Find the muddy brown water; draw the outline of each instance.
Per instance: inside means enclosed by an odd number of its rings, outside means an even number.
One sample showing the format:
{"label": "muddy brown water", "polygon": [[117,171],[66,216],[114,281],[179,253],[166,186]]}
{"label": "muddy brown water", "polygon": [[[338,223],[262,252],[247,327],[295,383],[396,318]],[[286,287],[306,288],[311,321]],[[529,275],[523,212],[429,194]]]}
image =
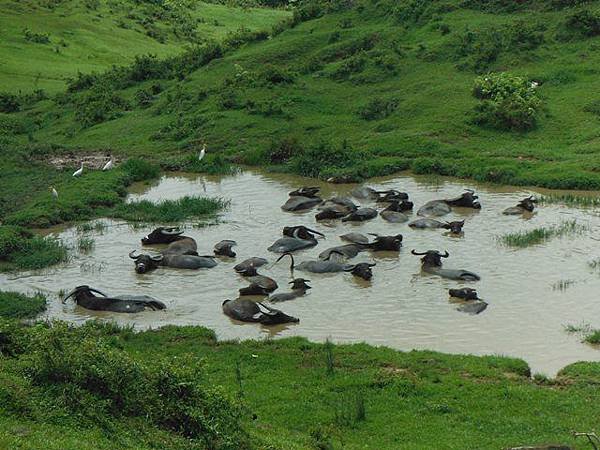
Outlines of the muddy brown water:
{"label": "muddy brown water", "polygon": [[[450,353],[495,354],[524,358],[534,370],[551,376],[567,364],[581,360],[600,360],[600,351],[581,342],[579,336],[565,333],[564,325],[587,323],[600,328],[600,268],[592,268],[588,262],[599,256],[600,218],[595,209],[580,209],[556,205],[543,205],[528,217],[503,216],[500,211],[535,191],[481,186],[459,180],[417,178],[406,175],[372,180],[368,186],[395,188],[409,193],[417,208],[428,200],[458,195],[467,187],[477,189],[483,208],[479,211],[467,209],[455,210],[443,219],[466,219],[463,237],[449,237],[441,230],[412,230],[405,224],[390,224],[379,218],[363,223],[315,223],[314,210],[303,213],[286,213],[280,210],[289,191],[302,185],[321,184],[323,197],[346,194],[355,186],[326,184],[287,175],[278,175],[247,170],[235,176],[213,177],[179,174],[165,176],[155,184],[134,186],[129,199],[174,199],[187,195],[219,196],[231,200],[231,207],[202,229],[188,223],[185,234],[197,239],[200,254],[210,254],[214,244],[222,239],[236,239],[237,259],[221,259],[217,268],[195,271],[162,268],[139,276],[127,254],[132,249],[141,249],[140,238],[152,230],[153,226],[134,227],[122,222],[104,219],[105,231],[85,233],[95,239],[95,247],[88,255],[76,251],[77,240],[82,234],[73,226],[51,232],[73,247],[73,258],[69,262],[48,270],[0,275],[0,289],[47,293],[50,299],[46,317],[78,323],[94,318],[112,320],[141,329],[171,324],[200,325],[214,329],[220,339],[303,336],[316,341],[355,342],[362,341],[403,350],[428,349]],[[307,224],[327,235],[315,248],[297,253],[296,261],[315,257],[327,247],[342,244],[338,236],[351,231],[404,235],[404,247],[399,254],[362,253],[352,261],[377,261],[372,282],[359,281],[350,274],[295,274],[311,279],[313,288],[307,296],[275,306],[300,319],[300,324],[271,327],[234,322],[221,313],[222,300],[236,297],[238,289],[248,284],[232,270],[235,264],[250,256],[265,256],[272,263],[278,257],[265,249],[280,236],[283,225]],[[130,315],[89,311],[58,299],[60,293],[86,283],[109,294],[140,293],[151,295],[167,303],[168,310]],[[507,248],[496,239],[504,233],[561,223],[571,219],[588,228],[585,232],[522,249]],[[449,250],[451,257],[444,261],[445,267],[467,269],[480,273],[482,280],[474,283],[457,282],[421,273],[419,258],[410,254],[411,248]],[[476,317],[459,312],[449,300],[447,289],[463,286],[474,286],[490,306]],[[287,283],[291,278],[287,261],[258,271],[277,279],[280,293],[288,290]],[[372,202],[355,200],[367,206]]]}

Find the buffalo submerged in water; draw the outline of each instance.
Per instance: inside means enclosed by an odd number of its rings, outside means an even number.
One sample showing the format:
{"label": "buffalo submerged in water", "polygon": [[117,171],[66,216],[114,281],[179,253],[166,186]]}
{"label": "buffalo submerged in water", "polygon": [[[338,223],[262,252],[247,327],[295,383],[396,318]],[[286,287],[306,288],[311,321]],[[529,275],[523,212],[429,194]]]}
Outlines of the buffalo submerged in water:
{"label": "buffalo submerged in water", "polygon": [[[286,256],[289,256],[291,260],[290,267],[290,271],[292,274],[295,269],[308,272],[317,273],[330,273],[349,272],[353,275],[366,280],[370,280],[373,276],[371,268],[375,266],[375,263],[364,263],[350,264],[336,260],[331,260],[335,252],[331,252],[327,260],[313,260],[303,261],[296,265],[293,255],[290,253],[283,254],[276,262],[278,262]],[[344,254],[338,254],[343,258]]]}
{"label": "buffalo submerged in water", "polygon": [[96,289],[86,285],[78,286],[62,300],[64,304],[69,298],[73,297],[76,304],[86,309],[98,311],[108,311],[122,313],[137,313],[148,309],[153,311],[166,309],[166,305],[162,302],[152,297],[144,295],[119,295],[111,297]]}
{"label": "buffalo submerged in water", "polygon": [[284,227],[283,231],[284,237],[277,239],[272,245],[268,247],[268,250],[275,253],[282,253],[291,252],[316,246],[318,242],[315,235],[325,236],[321,233],[303,226],[297,226],[295,227]]}
{"label": "buffalo submerged in water", "polygon": [[134,260],[136,272],[140,274],[153,270],[161,266],[182,269],[193,269],[210,268],[215,267],[217,263],[213,255],[202,256],[195,254],[166,253],[155,255],[143,254],[135,255],[135,250],[129,253],[129,257]]}
{"label": "buffalo submerged in water", "polygon": [[225,300],[222,304],[222,309],[225,315],[233,319],[245,322],[258,323],[265,325],[273,325],[289,323],[298,323],[299,319],[288,315],[277,309],[270,307],[259,302],[255,302],[251,300],[239,298],[235,300]]}
{"label": "buffalo submerged in water", "polygon": [[447,251],[443,254],[436,250],[429,250],[421,253],[417,252],[413,249],[411,253],[417,256],[424,256],[421,258],[422,270],[428,273],[450,279],[470,281],[476,281],[480,280],[480,276],[471,271],[460,269],[446,269],[442,268],[442,258],[448,258],[449,254]]}

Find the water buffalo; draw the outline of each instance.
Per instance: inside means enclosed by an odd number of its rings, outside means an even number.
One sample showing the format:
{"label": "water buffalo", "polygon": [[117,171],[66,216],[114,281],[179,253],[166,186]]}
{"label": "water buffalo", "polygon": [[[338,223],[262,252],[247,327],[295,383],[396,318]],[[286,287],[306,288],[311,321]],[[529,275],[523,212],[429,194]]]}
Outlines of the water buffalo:
{"label": "water buffalo", "polygon": [[443,200],[433,200],[426,203],[417,211],[417,215],[422,216],[442,216],[447,214],[451,212],[450,206]]}
{"label": "water buffalo", "polygon": [[351,232],[340,236],[340,240],[348,242],[358,244],[368,244],[369,242],[369,238],[363,234],[361,233]]}
{"label": "water buffalo", "polygon": [[535,208],[537,201],[532,195],[520,201],[516,206],[507,208],[503,212],[504,215],[518,215],[522,214],[526,212],[533,212]]}
{"label": "water buffalo", "polygon": [[301,196],[309,198],[317,198],[319,193],[320,189],[319,187],[307,187],[305,186],[293,191],[289,192],[289,196],[291,197],[296,196]]}
{"label": "water buffalo", "polygon": [[399,251],[402,246],[402,242],[403,238],[402,234],[399,234],[391,236],[383,236],[373,233],[369,233],[370,235],[375,237],[374,241],[367,244],[362,244],[364,247],[374,251]]}
{"label": "water buffalo", "polygon": [[239,273],[245,272],[251,267],[257,268],[265,265],[269,262],[265,258],[255,257],[251,257],[234,266],[234,270]]}
{"label": "water buffalo", "polygon": [[292,300],[305,295],[308,289],[312,288],[306,283],[311,281],[301,278],[297,278],[292,281],[288,284],[292,284],[292,291],[290,292],[275,294],[270,296],[268,300],[269,302],[274,303]]}
{"label": "water buffalo", "polygon": [[460,289],[450,289],[449,292],[450,297],[457,299],[460,299],[460,304],[457,310],[466,313],[475,315],[480,313],[486,309],[488,305],[487,303],[479,298],[475,289],[469,288],[462,288]]}
{"label": "water buffalo", "polygon": [[288,323],[298,323],[299,319],[288,315],[279,310],[267,306],[259,302],[254,302],[250,300],[237,298],[236,300],[225,300],[222,305],[222,309],[225,315],[233,319],[246,322],[260,323],[264,325],[274,325]]}
{"label": "water buffalo", "polygon": [[284,211],[300,211],[309,209],[321,203],[322,201],[319,197],[313,198],[301,196],[295,196],[290,198],[280,207]]}
{"label": "water buffalo", "polygon": [[465,189],[465,192],[459,196],[454,198],[444,200],[449,206],[462,207],[477,209],[481,209],[481,205],[478,200],[478,197],[473,190],[469,189]]}
{"label": "water buffalo", "polygon": [[267,276],[258,274],[255,266],[250,266],[241,271],[237,272],[252,284],[245,290],[246,295],[264,295],[274,291],[279,287],[275,280]]}
{"label": "water buffalo", "polygon": [[330,259],[326,260],[314,260],[304,261],[296,265],[292,253],[284,253],[276,262],[280,261],[283,257],[288,256],[291,258],[290,270],[293,274],[294,269],[315,273],[326,273],[349,272],[359,277],[369,281],[372,277],[371,267],[375,266],[375,263],[367,263],[349,264],[338,261],[334,261]]}
{"label": "water buffalo", "polygon": [[325,250],[318,255],[318,258],[322,260],[326,260],[330,259],[332,253],[338,255],[342,255],[346,258],[353,258],[363,249],[361,245],[355,244],[347,244],[343,245],[332,247]]}
{"label": "water buffalo", "polygon": [[455,234],[460,234],[464,225],[465,221],[442,222],[434,219],[428,218],[421,218],[423,219],[418,219],[408,224],[408,226],[412,228],[423,229],[434,229],[441,228],[446,229]]}
{"label": "water buffalo", "polygon": [[317,208],[321,211],[314,216],[317,221],[322,220],[337,219],[341,218],[358,209],[358,207],[350,200],[345,198],[335,197],[335,198],[328,200]]}
{"label": "water buffalo", "polygon": [[[119,295],[114,297],[110,297],[98,290],[85,285],[77,287],[62,300],[64,304],[70,297],[74,297],[75,303],[82,307],[90,310],[103,311],[108,311],[122,313],[136,313],[144,311],[145,309],[154,310],[162,310],[166,308],[165,304],[151,297],[144,295]],[[95,295],[97,292],[100,296]]]}
{"label": "water buffalo", "polygon": [[325,238],[325,235],[317,231],[301,225],[299,226],[285,226],[282,232],[283,236],[294,237],[302,239],[316,239],[317,235]]}
{"label": "water buffalo", "polygon": [[363,186],[361,186],[353,189],[350,194],[352,196],[359,199],[377,199],[379,196],[376,190],[372,188]]}
{"label": "water buffalo", "polygon": [[360,208],[352,212],[343,218],[342,217],[342,222],[346,222],[351,221],[357,222],[369,220],[375,218],[378,214],[377,210],[373,208],[366,207]]}
{"label": "water buffalo", "polygon": [[473,281],[480,280],[480,276],[470,271],[459,269],[443,269],[441,258],[446,258],[450,255],[447,251],[443,254],[436,250],[429,250],[423,253],[419,253],[412,249],[411,254],[419,256],[423,256],[422,260],[422,270],[426,272],[446,278],[458,280]]}
{"label": "water buffalo", "polygon": [[222,240],[214,246],[214,254],[220,256],[235,257],[236,253],[232,249],[233,246],[237,245],[236,241],[230,240]]}
{"label": "water buffalo", "polygon": [[129,253],[129,257],[135,261],[135,269],[137,273],[142,274],[155,269],[159,266],[184,269],[191,269],[210,268],[215,267],[217,263],[212,255],[204,256],[200,256],[196,254],[180,254],[174,253],[172,254],[166,253],[155,255],[142,254],[135,256],[135,250]]}
{"label": "water buffalo", "polygon": [[390,202],[397,201],[408,200],[409,197],[407,193],[402,192],[391,189],[393,190],[381,191],[376,191],[377,197],[375,202]]}
{"label": "water buffalo", "polygon": [[310,236],[304,239],[299,237],[302,231],[297,229],[293,233],[293,237],[286,236],[282,238],[276,240],[268,249],[270,251],[276,253],[283,253],[295,251],[312,247],[316,246],[318,242],[314,236],[315,235],[310,234]]}
{"label": "water buffalo", "polygon": [[177,227],[158,227],[149,234],[141,239],[142,245],[169,244],[187,237],[180,235],[184,232]]}
{"label": "water buffalo", "polygon": [[403,212],[412,210],[414,206],[412,202],[403,200],[402,202],[394,201],[390,203],[390,205],[380,212],[380,216],[385,220],[389,222],[396,223],[400,223],[408,221],[408,216]]}

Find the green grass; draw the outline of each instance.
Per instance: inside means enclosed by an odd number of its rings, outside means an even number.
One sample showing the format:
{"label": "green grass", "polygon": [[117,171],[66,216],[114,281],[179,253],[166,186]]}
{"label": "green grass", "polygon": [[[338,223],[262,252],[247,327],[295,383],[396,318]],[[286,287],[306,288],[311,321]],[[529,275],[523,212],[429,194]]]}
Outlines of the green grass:
{"label": "green grass", "polygon": [[[79,73],[99,72],[114,65],[129,64],[137,55],[150,53],[163,57],[180,53],[185,46],[208,39],[222,39],[228,32],[244,26],[254,29],[266,28],[290,15],[287,11],[258,8],[239,8],[193,1],[186,8],[152,6],[152,2],[138,2],[131,0],[102,1],[66,0],[58,2],[35,0],[1,0],[0,5],[0,59],[3,63],[0,67],[0,90],[29,92],[35,89],[43,89],[52,93],[64,90],[66,78],[74,78]],[[49,35],[50,42],[45,45],[25,40],[24,28],[36,33]],[[195,36],[184,33],[183,27],[189,28]]]}
{"label": "green grass", "polygon": [[596,197],[592,197],[583,195],[567,194],[552,194],[550,195],[545,195],[541,196],[538,200],[540,204],[562,204],[567,206],[576,207],[596,207],[600,206],[600,199]]}
{"label": "green grass", "polygon": [[0,317],[19,319],[26,319],[35,317],[46,309],[46,301],[45,297],[41,295],[29,296],[14,292],[0,291]]}
{"label": "green grass", "polygon": [[227,206],[228,202],[223,200],[210,198],[186,196],[176,200],[164,200],[157,203],[145,200],[120,204],[111,213],[112,217],[120,218],[130,221],[145,222],[170,223],[181,222],[193,218],[201,218],[205,216],[213,214]]}
{"label": "green grass", "polygon": [[80,253],[88,253],[92,251],[94,249],[95,245],[95,240],[92,238],[85,236],[83,236],[78,238],[77,243],[77,248]]}
{"label": "green grass", "polygon": [[[585,110],[591,92],[599,91],[600,37],[585,37],[565,29],[565,18],[574,13],[572,8],[553,10],[545,0],[506,15],[461,6],[459,1],[450,1],[451,9],[425,14],[418,22],[400,13],[396,4],[367,1],[353,8],[339,10],[299,24],[262,41],[246,43],[188,74],[182,72],[183,81],[175,79],[146,80],[110,90],[132,105],[117,118],[83,129],[76,119],[74,104],[85,96],[85,92],[71,94],[59,106],[52,100],[43,102],[26,113],[41,120],[40,129],[32,132],[34,139],[63,144],[73,149],[110,147],[129,154],[158,158],[181,157],[200,141],[208,142],[209,153],[221,154],[232,161],[263,165],[275,164],[269,149],[296,137],[299,144],[290,155],[276,162],[278,169],[299,172],[303,153],[328,148],[339,148],[343,142],[362,156],[339,165],[333,157],[312,174],[321,177],[344,176],[356,179],[404,170],[472,178],[480,181],[561,188],[600,189],[597,116]],[[507,71],[542,84],[537,88],[544,105],[535,129],[528,132],[503,131],[475,125],[472,119],[478,100],[471,94],[477,73],[488,71]],[[530,47],[512,44],[523,22],[544,27],[542,42]],[[135,107],[135,94],[158,80],[163,88],[147,106]],[[493,57],[486,53],[485,47],[498,45]],[[539,32],[525,29],[525,39]],[[472,47],[465,47],[471,38],[476,40]],[[442,24],[449,28],[449,33],[441,32]]]}
{"label": "green grass", "polygon": [[20,227],[10,226],[0,226],[0,271],[25,270],[31,270],[40,269],[66,261],[69,257],[67,248],[60,240],[50,237],[44,237],[38,236]]}
{"label": "green grass", "polygon": [[545,227],[541,227],[526,231],[522,231],[513,233],[508,233],[498,238],[500,242],[509,247],[522,248],[540,244],[557,237],[579,234],[585,232],[587,228],[579,224],[574,220],[567,221],[559,225]]}

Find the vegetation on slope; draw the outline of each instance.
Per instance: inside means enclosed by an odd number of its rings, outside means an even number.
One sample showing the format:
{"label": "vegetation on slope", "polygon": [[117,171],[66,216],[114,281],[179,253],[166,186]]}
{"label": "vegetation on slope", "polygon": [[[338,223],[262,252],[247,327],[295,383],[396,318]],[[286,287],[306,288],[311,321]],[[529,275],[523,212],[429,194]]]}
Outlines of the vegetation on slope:
{"label": "vegetation on slope", "polygon": [[[301,5],[287,26],[280,25],[268,34],[241,30],[228,36],[222,44],[204,44],[188,53],[189,57],[166,61],[141,56],[132,67],[111,70],[102,76],[75,79],[65,94],[27,110],[20,116],[31,122],[28,131],[33,139],[59,143],[70,148],[104,148],[162,159],[183,157],[203,141],[209,142],[209,152],[221,154],[233,161],[272,166],[312,176],[355,179],[407,169],[417,172],[470,177],[484,181],[568,188],[599,188],[598,117],[594,94],[598,89],[600,2],[561,2],[553,0],[530,2],[425,1],[381,2],[365,1],[354,3],[312,1]],[[488,73],[494,85],[484,92],[479,75]],[[90,117],[89,111],[106,111],[99,117]]]}
{"label": "vegetation on slope", "polygon": [[132,61],[136,55],[150,53],[163,57],[181,52],[185,46],[197,44],[209,39],[219,39],[242,26],[252,29],[260,29],[274,24],[290,14],[282,10],[259,8],[240,8],[189,0],[166,1],[124,0],[101,1],[97,0],[1,0],[0,5],[0,59],[3,63],[0,67],[0,89],[14,92],[42,89],[52,93],[63,90],[67,78],[74,78],[79,73],[100,72],[115,64],[120,65]]}

